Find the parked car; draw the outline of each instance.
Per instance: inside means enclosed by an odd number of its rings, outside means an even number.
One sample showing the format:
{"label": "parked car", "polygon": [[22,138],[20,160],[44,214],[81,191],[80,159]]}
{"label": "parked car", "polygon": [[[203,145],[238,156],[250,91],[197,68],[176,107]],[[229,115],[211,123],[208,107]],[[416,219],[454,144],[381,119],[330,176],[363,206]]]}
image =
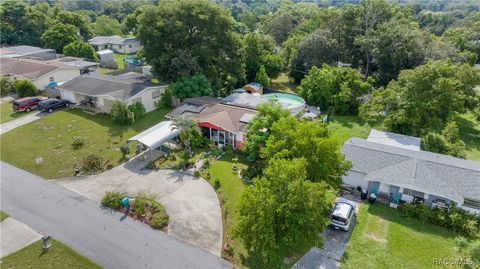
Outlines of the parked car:
{"label": "parked car", "polygon": [[43,99],[36,97],[26,97],[13,101],[12,107],[15,112],[29,112],[35,109],[37,109],[38,103],[42,101]]}
{"label": "parked car", "polygon": [[62,107],[68,107],[72,104],[75,104],[71,102],[72,101],[61,99],[57,99],[54,98],[43,101],[41,101],[38,105],[38,109],[41,111],[47,111],[50,113],[54,111],[56,109]]}
{"label": "parked car", "polygon": [[334,205],[331,215],[331,226],[336,229],[340,229],[346,231],[350,229],[354,220],[355,214],[356,206],[353,202],[343,199],[339,199]]}

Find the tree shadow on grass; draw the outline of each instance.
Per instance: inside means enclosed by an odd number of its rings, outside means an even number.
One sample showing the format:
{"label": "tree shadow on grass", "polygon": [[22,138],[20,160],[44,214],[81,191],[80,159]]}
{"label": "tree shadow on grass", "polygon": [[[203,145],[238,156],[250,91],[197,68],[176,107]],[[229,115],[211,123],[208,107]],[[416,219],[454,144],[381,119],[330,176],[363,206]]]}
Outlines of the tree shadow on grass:
{"label": "tree shadow on grass", "polygon": [[[480,130],[476,128],[476,125],[474,121],[475,119],[470,120],[460,115],[456,115],[454,119],[458,126],[461,138],[464,142],[465,143],[468,150],[480,150]],[[477,126],[480,126],[480,123],[477,123]]]}
{"label": "tree shadow on grass", "polygon": [[376,216],[380,218],[406,227],[419,232],[427,234],[436,235],[441,237],[453,239],[455,236],[454,232],[452,232],[446,228],[424,222],[414,219],[403,216],[398,209],[394,209],[385,204],[377,203],[376,204],[370,205],[368,209],[368,213],[372,215]]}

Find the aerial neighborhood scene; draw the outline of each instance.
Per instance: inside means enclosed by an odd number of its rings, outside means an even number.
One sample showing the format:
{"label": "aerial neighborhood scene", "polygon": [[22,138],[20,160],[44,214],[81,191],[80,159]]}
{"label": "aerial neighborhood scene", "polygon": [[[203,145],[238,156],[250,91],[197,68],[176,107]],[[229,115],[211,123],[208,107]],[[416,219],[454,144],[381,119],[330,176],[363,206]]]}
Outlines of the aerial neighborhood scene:
{"label": "aerial neighborhood scene", "polygon": [[480,0],[0,0],[0,269],[155,268],[329,269],[338,268],[447,268],[480,269]]}

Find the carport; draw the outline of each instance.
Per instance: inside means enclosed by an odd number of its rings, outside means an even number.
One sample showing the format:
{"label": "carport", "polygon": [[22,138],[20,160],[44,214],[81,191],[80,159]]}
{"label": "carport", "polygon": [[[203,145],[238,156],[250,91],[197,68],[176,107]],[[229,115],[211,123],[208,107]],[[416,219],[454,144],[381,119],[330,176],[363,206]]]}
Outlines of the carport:
{"label": "carport", "polygon": [[128,143],[135,141],[139,143],[148,148],[150,152],[158,148],[162,145],[170,141],[179,135],[180,131],[173,126],[172,121],[164,121],[157,124],[142,132],[127,140]]}

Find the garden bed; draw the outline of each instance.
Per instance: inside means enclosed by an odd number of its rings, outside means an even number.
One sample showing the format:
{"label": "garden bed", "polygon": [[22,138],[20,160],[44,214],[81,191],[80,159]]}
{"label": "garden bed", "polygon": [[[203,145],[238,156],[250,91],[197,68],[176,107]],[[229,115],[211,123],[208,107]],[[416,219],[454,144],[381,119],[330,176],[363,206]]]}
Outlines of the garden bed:
{"label": "garden bed", "polygon": [[117,192],[107,192],[102,201],[102,205],[113,209],[123,213],[123,214],[127,215],[135,220],[142,222],[152,227],[152,228],[161,230],[165,232],[167,231],[169,217],[164,207],[160,202],[156,201],[154,196],[144,193],[138,193],[132,200],[129,196],[130,209],[128,212],[126,207],[122,203],[122,199],[127,195]]}

